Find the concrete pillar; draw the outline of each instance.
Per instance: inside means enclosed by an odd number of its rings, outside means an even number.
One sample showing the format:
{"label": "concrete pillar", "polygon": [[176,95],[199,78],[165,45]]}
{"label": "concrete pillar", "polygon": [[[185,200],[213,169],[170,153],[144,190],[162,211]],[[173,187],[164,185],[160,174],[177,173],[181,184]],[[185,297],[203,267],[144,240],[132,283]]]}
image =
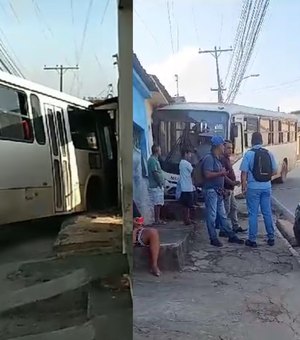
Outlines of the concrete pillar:
{"label": "concrete pillar", "polygon": [[132,114],[133,110],[132,101],[132,58],[133,54],[132,39],[133,30],[132,29],[132,13],[133,7],[132,0],[118,0],[118,35],[119,49],[118,54],[119,76],[119,127],[120,159],[121,196],[122,201],[123,223],[123,251],[129,253],[132,251],[131,237],[132,229],[132,157],[133,143],[132,139],[133,133],[133,121]]}

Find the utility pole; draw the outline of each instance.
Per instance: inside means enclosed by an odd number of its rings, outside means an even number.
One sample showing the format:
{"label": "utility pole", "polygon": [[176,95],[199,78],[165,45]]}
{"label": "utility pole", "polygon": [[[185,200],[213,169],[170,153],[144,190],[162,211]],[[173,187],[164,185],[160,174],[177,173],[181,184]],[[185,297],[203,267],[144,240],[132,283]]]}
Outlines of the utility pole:
{"label": "utility pole", "polygon": [[220,55],[224,52],[230,52],[233,50],[232,47],[225,49],[217,48],[215,45],[214,50],[206,50],[202,51],[200,48],[199,53],[200,54],[205,54],[209,53],[210,54],[215,58],[216,64],[217,80],[218,88],[216,89],[211,89],[211,91],[217,91],[218,93],[218,102],[221,103],[223,102],[223,97],[222,92],[227,90],[223,88],[223,86],[222,81],[220,76],[219,65],[219,59]]}
{"label": "utility pole", "polygon": [[64,73],[68,70],[78,70],[79,68],[77,64],[75,67],[68,67],[61,65],[56,65],[56,67],[48,67],[44,66],[44,70],[54,70],[59,71],[60,79],[60,92],[63,92],[63,77]]}
{"label": "utility pole", "polygon": [[179,81],[178,74],[175,74],[176,89],[177,90],[176,97],[179,97]]}

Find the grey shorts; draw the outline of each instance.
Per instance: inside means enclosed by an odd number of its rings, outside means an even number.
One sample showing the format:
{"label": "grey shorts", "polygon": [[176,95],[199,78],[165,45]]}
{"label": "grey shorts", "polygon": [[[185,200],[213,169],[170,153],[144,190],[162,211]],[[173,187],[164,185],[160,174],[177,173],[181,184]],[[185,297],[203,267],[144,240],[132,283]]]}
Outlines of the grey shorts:
{"label": "grey shorts", "polygon": [[155,206],[159,205],[162,206],[164,205],[164,188],[156,187],[158,188],[149,188],[149,195],[152,205]]}

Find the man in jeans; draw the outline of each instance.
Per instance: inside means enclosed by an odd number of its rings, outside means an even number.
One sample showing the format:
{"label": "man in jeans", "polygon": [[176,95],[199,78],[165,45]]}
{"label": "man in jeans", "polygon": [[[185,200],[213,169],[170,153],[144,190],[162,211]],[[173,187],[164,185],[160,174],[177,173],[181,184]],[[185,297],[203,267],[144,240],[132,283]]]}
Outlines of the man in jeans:
{"label": "man in jeans", "polygon": [[[230,157],[233,152],[233,145],[230,140],[226,140],[224,146],[224,154],[221,158],[221,162],[223,166],[228,173],[225,179],[224,187],[225,191],[225,196],[224,200],[225,210],[229,219],[231,220],[232,228],[235,233],[244,232],[248,229],[243,229],[239,224],[238,217],[237,204],[234,193],[234,186],[240,186],[240,182],[236,181],[236,177],[231,163]],[[219,237],[226,237],[226,234],[224,232],[220,232]],[[217,225],[219,225],[219,218],[217,218]]]}
{"label": "man in jeans", "polygon": [[161,150],[160,146],[154,144],[152,147],[152,154],[149,159],[147,164],[148,168],[149,184],[149,193],[150,199],[154,208],[154,216],[155,220],[154,225],[159,225],[166,224],[160,218],[161,212],[161,208],[164,204],[164,180],[162,170],[160,165],[159,158],[161,154]]}
{"label": "man in jeans", "polygon": [[255,132],[252,136],[252,149],[246,152],[240,167],[241,173],[242,190],[246,197],[249,219],[249,237],[245,244],[250,247],[257,247],[256,239],[258,228],[258,220],[259,206],[263,217],[268,239],[267,243],[272,247],[274,244],[274,226],[272,217],[271,202],[271,177],[277,173],[277,165],[273,155],[262,147],[263,142],[261,133]]}
{"label": "man in jeans", "polygon": [[238,238],[234,232],[230,227],[224,205],[224,178],[228,173],[223,167],[220,158],[224,152],[224,139],[219,136],[213,136],[211,140],[211,152],[203,159],[202,168],[204,180],[203,187],[206,210],[206,219],[207,227],[210,239],[211,245],[219,247],[223,245],[218,239],[216,229],[216,222],[217,216],[219,216],[220,222],[220,229],[228,236],[228,241],[232,243],[242,244],[245,242]]}

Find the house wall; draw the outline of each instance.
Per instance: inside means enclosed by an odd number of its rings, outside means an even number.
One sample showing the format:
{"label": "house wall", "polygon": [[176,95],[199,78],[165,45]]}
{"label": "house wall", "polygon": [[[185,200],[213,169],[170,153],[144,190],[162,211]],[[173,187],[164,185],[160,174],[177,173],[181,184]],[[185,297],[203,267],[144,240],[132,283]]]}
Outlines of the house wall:
{"label": "house wall", "polygon": [[133,70],[133,133],[134,137],[133,148],[133,179],[132,177],[133,185],[133,198],[145,220],[146,224],[151,223],[153,218],[153,214],[148,193],[147,162],[150,155],[152,135],[151,124],[149,124],[148,115],[146,107],[146,100],[150,98],[151,94],[137,73]]}
{"label": "house wall", "polygon": [[153,111],[154,109],[152,104],[148,98],[145,102],[145,104],[147,115],[148,133],[148,142],[150,146],[150,148],[153,144],[152,124],[152,117]]}

